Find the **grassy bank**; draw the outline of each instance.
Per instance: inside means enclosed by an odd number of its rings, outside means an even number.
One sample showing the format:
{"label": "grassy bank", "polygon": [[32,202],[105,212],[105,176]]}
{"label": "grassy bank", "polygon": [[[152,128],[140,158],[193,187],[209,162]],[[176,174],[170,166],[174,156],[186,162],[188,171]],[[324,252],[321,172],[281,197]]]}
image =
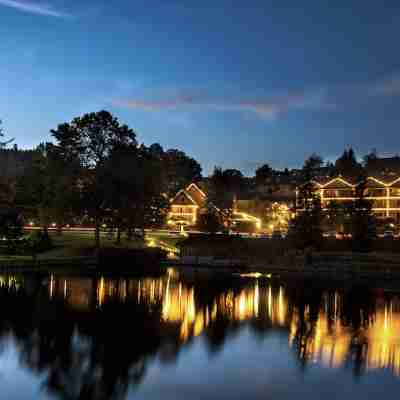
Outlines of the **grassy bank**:
{"label": "grassy bank", "polygon": [[[94,233],[90,231],[64,231],[61,235],[54,231],[49,231],[53,244],[52,248],[37,255],[36,258],[39,262],[62,262],[62,260],[75,260],[94,257],[96,254],[94,237]],[[163,247],[167,252],[176,250],[176,244],[182,237],[171,235],[166,232],[159,232],[155,231],[146,233],[145,241],[138,239],[127,240],[123,237],[120,245],[116,244],[116,239],[115,235],[111,237],[106,233],[101,233],[101,249],[108,251],[114,251],[118,250],[125,251],[146,249],[150,244],[150,247]],[[23,264],[29,264],[34,260],[33,256],[27,255],[3,255],[0,255],[0,264],[4,265]]]}

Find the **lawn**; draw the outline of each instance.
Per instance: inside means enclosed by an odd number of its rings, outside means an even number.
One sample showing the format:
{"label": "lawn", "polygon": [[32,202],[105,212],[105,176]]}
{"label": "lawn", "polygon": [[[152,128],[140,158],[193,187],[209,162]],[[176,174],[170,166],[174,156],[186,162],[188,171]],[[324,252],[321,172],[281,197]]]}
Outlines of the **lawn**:
{"label": "lawn", "polygon": [[[54,231],[49,231],[54,245],[52,249],[38,255],[37,259],[46,260],[68,257],[89,257],[94,255],[94,231],[65,231],[60,235]],[[182,238],[182,236],[162,231],[147,231],[145,238],[145,244],[140,240],[126,240],[123,234],[121,245],[116,245],[115,240],[115,234],[112,238],[106,233],[101,232],[101,248],[142,248],[144,245],[154,247],[160,247],[168,251],[176,252],[176,245]],[[0,262],[3,260],[32,260],[32,256],[12,256],[0,255]]]}
{"label": "lawn", "polygon": [[[95,240],[94,242],[94,232],[65,231],[60,235],[54,231],[50,233],[54,244],[54,248],[40,255],[39,258],[52,258],[65,257],[88,256],[92,256],[94,253]],[[123,239],[120,246],[115,244],[115,237],[111,238],[107,233],[101,233],[101,247],[106,248],[122,247],[125,248],[138,248],[144,245],[136,240],[129,241]]]}

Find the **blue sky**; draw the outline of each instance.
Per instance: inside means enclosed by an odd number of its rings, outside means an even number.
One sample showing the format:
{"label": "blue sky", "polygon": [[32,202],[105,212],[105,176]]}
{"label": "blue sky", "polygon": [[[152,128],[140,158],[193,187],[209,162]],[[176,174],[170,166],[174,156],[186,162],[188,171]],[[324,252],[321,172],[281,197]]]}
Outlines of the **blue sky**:
{"label": "blue sky", "polygon": [[250,175],[258,165],[267,162],[277,168],[300,166],[307,156],[316,151],[326,158],[333,158],[347,146],[353,146],[360,155],[375,148],[382,154],[400,153],[400,53],[397,42],[400,35],[400,3],[396,1],[343,0],[329,1],[250,0],[245,2],[222,0],[187,1],[123,0],[110,1],[96,0],[0,0],[0,117],[7,132],[22,147],[31,147],[49,138],[49,130],[85,112],[108,109],[136,131],[140,140],[148,144],[159,141],[166,148],[179,147],[200,161],[206,174],[216,165],[239,169]]}

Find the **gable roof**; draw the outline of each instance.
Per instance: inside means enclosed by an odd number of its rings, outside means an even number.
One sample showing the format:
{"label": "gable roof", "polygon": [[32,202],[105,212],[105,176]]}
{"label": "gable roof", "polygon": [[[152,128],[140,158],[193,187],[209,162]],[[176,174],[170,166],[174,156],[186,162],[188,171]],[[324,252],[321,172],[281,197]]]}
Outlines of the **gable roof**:
{"label": "gable roof", "polygon": [[354,184],[343,178],[339,176],[339,177],[334,178],[324,183],[320,184],[321,187],[325,189],[346,189],[353,188]]}
{"label": "gable roof", "polygon": [[374,177],[368,177],[366,181],[366,185],[364,185],[368,188],[385,188],[387,184],[384,182]]}
{"label": "gable roof", "polygon": [[397,179],[391,182],[390,187],[393,188],[400,188],[400,178],[397,178]]}
{"label": "gable roof", "polygon": [[207,197],[205,193],[194,183],[191,183],[185,190],[186,193],[195,201],[197,205],[202,206],[205,202]]}
{"label": "gable roof", "polygon": [[185,206],[187,205],[198,206],[198,205],[195,200],[191,197],[189,193],[185,192],[187,191],[183,189],[181,190],[180,190],[172,200],[171,203],[171,205],[178,205]]}
{"label": "gable roof", "polygon": [[184,206],[187,205],[191,205],[201,207],[206,203],[207,196],[201,188],[195,183],[192,183],[185,188],[186,189],[181,189],[175,196],[171,201],[171,205],[180,205]]}

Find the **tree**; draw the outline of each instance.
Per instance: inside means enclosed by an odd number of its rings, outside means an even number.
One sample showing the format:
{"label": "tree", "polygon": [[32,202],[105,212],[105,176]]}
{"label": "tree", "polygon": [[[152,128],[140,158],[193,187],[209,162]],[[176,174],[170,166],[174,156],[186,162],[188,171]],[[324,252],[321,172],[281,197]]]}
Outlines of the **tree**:
{"label": "tree", "polygon": [[24,210],[24,214],[34,219],[38,218],[43,229],[46,233],[51,221],[56,221],[60,231],[68,216],[72,216],[73,208],[77,194],[76,179],[76,173],[74,173],[74,162],[66,163],[59,155],[59,149],[51,143],[43,143],[36,148],[35,153],[31,167],[17,180],[16,200],[17,206]]}
{"label": "tree", "polygon": [[297,200],[297,213],[296,217],[292,223],[291,230],[291,234],[294,240],[296,247],[303,250],[307,248],[320,248],[322,241],[322,223],[323,217],[320,197],[312,181],[309,181],[300,187]]}
{"label": "tree", "polygon": [[377,160],[378,160],[377,150],[376,149],[372,149],[371,152],[363,157],[363,163],[365,168],[369,170],[374,169],[375,169]]}
{"label": "tree", "polygon": [[327,223],[328,227],[336,232],[350,233],[350,217],[353,205],[352,203],[346,204],[348,203],[343,203],[335,201],[331,201],[327,204],[326,211]]}
{"label": "tree", "polygon": [[357,161],[354,151],[351,147],[349,150],[344,150],[342,156],[337,159],[335,164],[336,171],[345,176],[359,176],[362,171],[362,166]]}
{"label": "tree", "polygon": [[206,210],[199,215],[197,223],[198,229],[203,232],[212,233],[216,233],[224,228],[222,220],[218,212],[213,205],[209,203],[206,208]]}
{"label": "tree", "polygon": [[[202,176],[201,173],[202,169],[199,163],[194,159],[188,156],[182,151],[174,149],[169,149],[162,155],[164,165],[163,172],[165,174],[166,182],[168,183],[167,187],[168,193],[170,196],[177,193],[181,189],[185,187],[189,184],[200,180]],[[154,145],[150,150],[154,153],[159,154],[160,148],[156,145]]]}
{"label": "tree", "polygon": [[106,199],[106,193],[107,187],[102,182],[107,173],[107,165],[108,159],[114,150],[121,147],[137,146],[136,133],[126,125],[121,125],[116,117],[106,111],[99,112],[86,114],[71,121],[60,125],[56,129],[51,131],[62,156],[65,161],[77,160],[80,166],[81,204],[82,208],[94,222],[95,230],[95,240],[96,248],[100,248],[100,227],[107,210]]}
{"label": "tree", "polygon": [[372,202],[366,199],[366,181],[364,177],[357,186],[356,189],[356,198],[350,210],[350,224],[352,237],[353,249],[356,251],[367,252],[371,250],[373,241],[376,237],[376,221],[372,211]]}
{"label": "tree", "polygon": [[239,170],[233,169],[229,169],[223,170],[219,167],[215,167],[214,171],[209,180],[208,197],[209,201],[217,208],[224,219],[229,224],[232,219],[234,200],[237,196],[244,192],[246,188],[246,182],[244,176]]}
{"label": "tree", "polygon": [[[10,139],[10,140],[3,142],[4,141],[0,141],[0,149],[4,148],[5,147],[15,139]],[[0,119],[0,138],[2,139],[4,136],[4,131],[2,127],[1,128],[2,122]]]}
{"label": "tree", "polygon": [[234,197],[242,192],[245,187],[245,181],[241,172],[237,170],[233,169],[222,170],[220,167],[215,167],[214,171],[209,181],[210,189],[209,197],[214,205],[221,209],[227,209],[232,208]]}
{"label": "tree", "polygon": [[256,183],[257,185],[261,185],[266,183],[270,181],[273,175],[273,171],[271,167],[267,164],[264,164],[264,165],[258,168],[255,173],[255,177]]}
{"label": "tree", "polygon": [[6,245],[9,251],[15,252],[16,248],[16,240],[23,236],[23,219],[20,213],[15,209],[11,209],[2,210],[0,214],[0,237],[5,240]]}
{"label": "tree", "polygon": [[286,205],[275,202],[276,203],[271,203],[264,213],[265,217],[264,221],[267,226],[274,231],[287,231],[289,225],[290,217],[290,210]]}
{"label": "tree", "polygon": [[105,202],[107,208],[111,210],[113,223],[117,229],[117,243],[121,242],[121,232],[126,229],[130,238],[134,228],[144,229],[145,226],[158,226],[162,224],[167,212],[168,201],[163,194],[165,186],[162,171],[162,160],[156,157],[150,148],[131,146],[124,146],[113,149],[104,169],[103,185],[107,188]]}
{"label": "tree", "polygon": [[47,232],[51,217],[50,212],[55,194],[55,188],[49,173],[52,170],[49,168],[46,150],[50,144],[42,144],[37,147],[35,156],[33,160],[31,168],[23,175],[18,179],[17,183],[16,200],[17,206],[24,210],[24,214],[34,218],[38,218],[44,231]]}
{"label": "tree", "polygon": [[315,153],[313,153],[309,158],[305,160],[303,167],[303,171],[307,171],[309,173],[313,174],[314,172],[322,167],[324,162],[322,157]]}
{"label": "tree", "polygon": [[159,143],[153,143],[148,147],[148,151],[151,156],[159,160],[162,160],[164,156],[164,151],[162,147]]}

